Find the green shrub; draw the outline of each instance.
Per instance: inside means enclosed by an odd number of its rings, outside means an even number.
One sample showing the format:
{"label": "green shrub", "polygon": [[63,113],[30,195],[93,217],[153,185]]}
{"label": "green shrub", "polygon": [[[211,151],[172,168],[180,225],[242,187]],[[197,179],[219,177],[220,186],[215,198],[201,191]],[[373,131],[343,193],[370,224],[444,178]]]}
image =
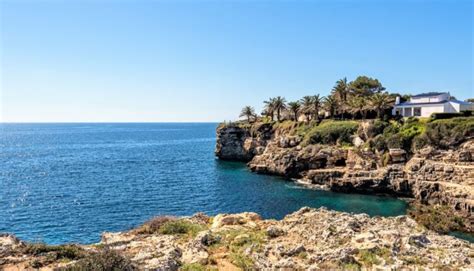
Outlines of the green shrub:
{"label": "green shrub", "polygon": [[463,111],[459,113],[434,113],[430,115],[431,120],[448,119],[454,118],[457,117],[468,117],[472,115],[472,111]]}
{"label": "green shrub", "polygon": [[173,221],[169,221],[164,224],[160,227],[159,232],[163,234],[189,234],[194,236],[199,232],[203,230],[204,230],[204,226],[197,224],[195,224],[185,220],[175,220]]}
{"label": "green shrub", "polygon": [[474,137],[474,117],[464,117],[462,118],[457,118],[436,120],[431,122],[427,124],[426,131],[426,138],[429,143],[435,146],[442,148],[447,148],[458,145],[464,141],[468,137]]}
{"label": "green shrub", "polygon": [[180,268],[179,270],[182,271],[205,271],[207,270],[205,266],[201,264],[197,263],[192,263],[188,264],[183,264]]}
{"label": "green shrub", "polygon": [[231,253],[230,256],[231,259],[233,264],[245,271],[255,270],[253,260],[249,257],[240,253]]}
{"label": "green shrub", "polygon": [[381,263],[377,256],[377,253],[370,250],[369,250],[363,249],[365,250],[360,250],[358,253],[359,261],[363,263],[365,265],[370,267],[373,265],[377,265]]}
{"label": "green shrub", "polygon": [[170,221],[175,221],[176,219],[175,217],[167,216],[159,216],[153,218],[146,222],[141,226],[139,228],[135,229],[135,232],[139,234],[151,234],[159,232],[160,228],[165,224]]}
{"label": "green shrub", "polygon": [[59,270],[70,271],[80,271],[84,270],[97,271],[123,271],[121,270],[128,271],[137,270],[137,268],[132,264],[130,260],[124,257],[116,251],[108,249],[105,249],[95,253],[91,253],[86,257],[80,260],[76,264],[64,268],[60,268]]}
{"label": "green shrub", "polygon": [[32,243],[26,245],[23,249],[23,253],[35,256],[48,255],[50,259],[66,259],[75,260],[83,257],[87,254],[83,249],[76,245],[49,245],[41,243]]}
{"label": "green shrub", "polygon": [[445,234],[451,231],[461,231],[465,230],[465,223],[464,218],[456,215],[452,208],[448,206],[440,205],[427,205],[415,203],[410,205],[410,207],[408,211],[408,215],[414,219],[420,224],[429,229],[437,232],[443,234]]}
{"label": "green shrub", "polygon": [[358,122],[352,121],[326,121],[317,126],[311,128],[307,133],[306,137],[311,144],[319,144],[317,143],[326,144],[347,143],[351,143],[351,137],[357,130],[358,126]]}

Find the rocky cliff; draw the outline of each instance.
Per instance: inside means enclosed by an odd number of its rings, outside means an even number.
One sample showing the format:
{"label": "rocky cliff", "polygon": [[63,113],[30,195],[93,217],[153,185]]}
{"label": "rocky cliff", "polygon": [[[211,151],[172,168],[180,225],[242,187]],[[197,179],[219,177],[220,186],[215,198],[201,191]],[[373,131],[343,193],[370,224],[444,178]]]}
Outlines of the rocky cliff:
{"label": "rocky cliff", "polygon": [[327,210],[323,208],[315,209],[305,207],[281,220],[263,220],[256,213],[221,214],[211,218],[201,214],[186,218],[157,217],[139,228],[127,232],[113,233],[104,233],[100,243],[92,245],[75,245],[53,246],[25,243],[10,235],[0,235],[0,270],[20,270],[38,268],[45,270],[214,270],[356,270],[364,269],[383,270],[420,270],[425,268],[440,270],[472,270],[474,266],[474,245],[462,240],[427,230],[408,217],[404,216],[386,218],[380,217],[370,217],[364,214],[357,215]]}
{"label": "rocky cliff", "polygon": [[[310,144],[303,144],[303,138],[278,127],[271,129],[268,124],[264,129],[255,129],[251,127],[219,127],[217,131],[217,144],[216,155],[220,158],[244,157],[250,169],[255,172],[259,173],[280,175],[295,179],[304,184],[317,186],[336,191],[352,193],[381,193],[413,198],[424,203],[434,204],[438,203],[448,205],[460,213],[469,217],[474,224],[473,216],[474,208],[474,139],[466,139],[464,143],[452,149],[442,150],[427,146],[411,154],[402,149],[390,149],[385,152],[372,151],[362,146],[360,137],[354,135],[352,147],[332,145]],[[369,125],[362,122],[361,127]],[[237,145],[244,148],[233,148]],[[240,137],[232,136],[239,133]]]}

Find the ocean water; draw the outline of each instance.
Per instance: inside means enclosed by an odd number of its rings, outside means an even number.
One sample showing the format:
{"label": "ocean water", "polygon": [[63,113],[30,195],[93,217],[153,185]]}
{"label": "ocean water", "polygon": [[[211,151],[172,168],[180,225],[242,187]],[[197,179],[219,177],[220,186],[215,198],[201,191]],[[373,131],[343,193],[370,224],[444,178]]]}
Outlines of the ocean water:
{"label": "ocean water", "polygon": [[219,161],[214,156],[216,123],[187,124],[177,123],[148,123],[94,124],[82,123],[77,124],[0,124],[0,232],[14,233],[20,238],[31,241],[41,241],[53,244],[68,242],[90,243],[99,241],[101,232],[128,230],[157,215],[190,215],[197,212],[203,212],[211,215],[216,213],[252,211],[260,213],[265,218],[280,218],[304,206],[319,207],[324,206],[330,209],[374,215],[391,216],[405,214],[406,202],[388,197],[336,193],[306,189],[278,177],[254,174],[247,169],[244,163]]}

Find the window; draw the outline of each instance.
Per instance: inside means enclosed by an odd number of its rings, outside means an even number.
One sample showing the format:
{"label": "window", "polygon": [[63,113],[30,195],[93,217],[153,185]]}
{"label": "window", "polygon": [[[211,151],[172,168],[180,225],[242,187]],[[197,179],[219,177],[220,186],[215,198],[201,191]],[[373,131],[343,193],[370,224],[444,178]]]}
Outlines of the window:
{"label": "window", "polygon": [[421,116],[421,107],[416,107],[415,106],[413,115],[416,116]]}
{"label": "window", "polygon": [[404,108],[404,112],[403,116],[405,117],[409,117],[412,116],[412,108]]}

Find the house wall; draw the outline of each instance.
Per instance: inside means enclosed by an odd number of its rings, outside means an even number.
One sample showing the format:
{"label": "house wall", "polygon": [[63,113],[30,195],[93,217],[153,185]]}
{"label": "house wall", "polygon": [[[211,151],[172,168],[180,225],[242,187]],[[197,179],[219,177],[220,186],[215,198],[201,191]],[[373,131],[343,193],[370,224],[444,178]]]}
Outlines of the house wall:
{"label": "house wall", "polygon": [[445,105],[450,103],[446,103],[444,104],[426,105],[420,106],[421,108],[421,117],[430,117],[432,113],[439,113],[446,112],[445,109]]}
{"label": "house wall", "polygon": [[445,112],[450,113],[455,113],[460,112],[460,104],[451,102],[447,102],[449,103],[445,103]]}

